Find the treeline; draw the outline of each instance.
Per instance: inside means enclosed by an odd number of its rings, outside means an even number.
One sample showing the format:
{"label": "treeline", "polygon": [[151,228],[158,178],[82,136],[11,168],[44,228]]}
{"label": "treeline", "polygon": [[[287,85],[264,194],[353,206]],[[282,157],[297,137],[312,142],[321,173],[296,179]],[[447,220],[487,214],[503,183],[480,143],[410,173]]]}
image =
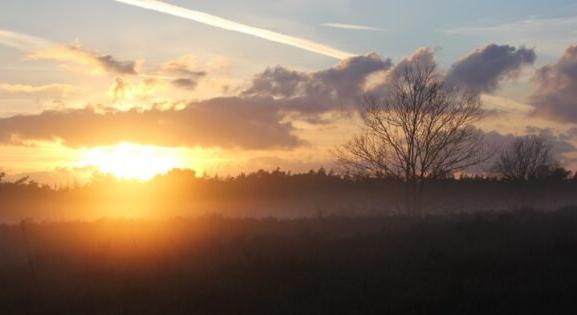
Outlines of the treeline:
{"label": "treeline", "polygon": [[[44,192],[56,192],[98,189],[104,186],[120,184],[124,186],[143,186],[157,187],[169,185],[176,191],[194,186],[203,187],[209,192],[221,189],[231,193],[263,192],[284,194],[288,191],[297,192],[310,192],[311,189],[324,191],[338,189],[363,189],[375,186],[390,188],[392,186],[403,184],[402,180],[398,178],[381,174],[374,175],[328,170],[322,167],[316,170],[312,169],[307,172],[297,173],[290,171],[284,171],[279,168],[272,170],[263,170],[231,176],[211,175],[200,175],[191,169],[174,169],[165,174],[159,175],[149,181],[129,180],[120,179],[110,175],[99,173],[94,173],[91,180],[85,184],[57,185],[42,184],[27,176],[14,181],[3,180],[5,176],[0,171],[0,192],[16,192],[21,191]],[[511,185],[562,184],[570,184],[577,183],[577,174],[560,166],[540,174],[524,178],[508,178],[494,174],[469,174],[453,175],[429,180],[428,184],[462,183],[499,183]]]}
{"label": "treeline", "polygon": [[[150,216],[154,217],[195,216],[211,213],[217,213],[228,216],[254,216],[303,217],[333,215],[360,216],[367,215],[388,215],[402,213],[406,196],[406,185],[402,180],[392,177],[345,174],[321,169],[302,173],[292,173],[279,170],[268,171],[262,170],[256,172],[227,177],[211,176],[198,176],[193,170],[175,170],[146,182],[122,181],[110,176],[98,175],[88,184],[62,187],[51,187],[26,179],[13,182],[0,182],[0,220],[18,220],[25,218],[68,219],[88,219],[105,216]],[[528,206],[545,209],[577,204],[577,176],[565,169],[555,169],[545,175],[523,179],[507,179],[494,176],[453,176],[429,180],[424,193],[425,212],[429,214],[440,213],[481,211],[519,208]]]}

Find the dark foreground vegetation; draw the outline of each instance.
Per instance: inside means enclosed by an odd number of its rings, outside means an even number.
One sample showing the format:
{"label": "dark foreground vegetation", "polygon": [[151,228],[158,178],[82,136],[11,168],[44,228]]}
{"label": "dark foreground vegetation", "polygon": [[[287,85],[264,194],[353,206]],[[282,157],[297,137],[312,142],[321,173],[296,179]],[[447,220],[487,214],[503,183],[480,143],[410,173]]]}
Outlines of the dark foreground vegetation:
{"label": "dark foreground vegetation", "polygon": [[577,303],[577,209],[568,207],[552,212],[524,211],[433,216],[422,219],[402,217],[368,218],[321,217],[313,219],[227,219],[219,217],[157,221],[104,220],[87,223],[39,223],[25,221],[20,224],[0,226],[0,314],[550,314],[573,313]]}

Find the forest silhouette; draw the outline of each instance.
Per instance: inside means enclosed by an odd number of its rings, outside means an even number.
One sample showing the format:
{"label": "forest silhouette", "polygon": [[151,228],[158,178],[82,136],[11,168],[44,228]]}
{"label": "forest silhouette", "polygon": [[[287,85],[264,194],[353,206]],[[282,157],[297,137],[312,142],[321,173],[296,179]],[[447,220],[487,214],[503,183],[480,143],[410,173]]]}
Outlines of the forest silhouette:
{"label": "forest silhouette", "polygon": [[[271,217],[288,218],[330,216],[388,216],[405,214],[404,194],[406,186],[403,181],[392,177],[375,177],[341,174],[320,169],[302,173],[292,173],[279,170],[254,172],[231,177],[199,176],[192,170],[175,170],[148,181],[127,181],[104,175],[98,175],[88,184],[59,187],[43,185],[26,178],[12,182],[0,182],[0,220],[7,222],[17,222],[23,219],[52,220],[92,220],[104,217],[149,218],[195,217],[209,214],[230,217]],[[425,215],[466,213],[492,211],[508,211],[528,207],[544,210],[552,210],[565,206],[577,204],[577,177],[562,168],[558,168],[538,178],[508,179],[489,176],[463,176],[429,180],[424,196]]]}

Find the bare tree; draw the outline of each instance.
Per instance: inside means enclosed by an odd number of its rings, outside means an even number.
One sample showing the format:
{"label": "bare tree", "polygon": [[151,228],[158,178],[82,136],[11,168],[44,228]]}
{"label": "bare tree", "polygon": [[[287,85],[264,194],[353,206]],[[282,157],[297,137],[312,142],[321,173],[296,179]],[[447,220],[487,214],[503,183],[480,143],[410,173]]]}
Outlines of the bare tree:
{"label": "bare tree", "polygon": [[335,150],[338,162],[349,171],[364,173],[370,175],[380,175],[396,177],[407,183],[407,204],[410,215],[421,214],[421,200],[426,180],[444,178],[484,160],[482,135],[472,124],[481,117],[482,112],[478,95],[461,89],[447,87],[433,65],[414,64],[405,66],[392,75],[389,89],[382,98],[366,98],[361,107],[363,133]]}
{"label": "bare tree", "polygon": [[559,164],[554,158],[552,152],[552,146],[545,138],[535,135],[530,135],[518,138],[507,147],[500,155],[493,168],[501,177],[510,180],[526,180],[543,178],[549,176],[554,171],[559,168]]}

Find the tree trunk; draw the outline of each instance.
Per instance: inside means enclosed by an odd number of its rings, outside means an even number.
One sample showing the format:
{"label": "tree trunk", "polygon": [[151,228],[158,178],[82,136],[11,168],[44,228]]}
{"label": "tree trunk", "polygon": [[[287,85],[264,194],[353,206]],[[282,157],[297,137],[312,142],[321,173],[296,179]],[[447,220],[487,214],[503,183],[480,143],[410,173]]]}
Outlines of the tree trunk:
{"label": "tree trunk", "polygon": [[425,213],[423,206],[425,188],[425,184],[423,181],[415,180],[408,180],[405,184],[405,193],[406,207],[407,215],[414,217],[423,217]]}

